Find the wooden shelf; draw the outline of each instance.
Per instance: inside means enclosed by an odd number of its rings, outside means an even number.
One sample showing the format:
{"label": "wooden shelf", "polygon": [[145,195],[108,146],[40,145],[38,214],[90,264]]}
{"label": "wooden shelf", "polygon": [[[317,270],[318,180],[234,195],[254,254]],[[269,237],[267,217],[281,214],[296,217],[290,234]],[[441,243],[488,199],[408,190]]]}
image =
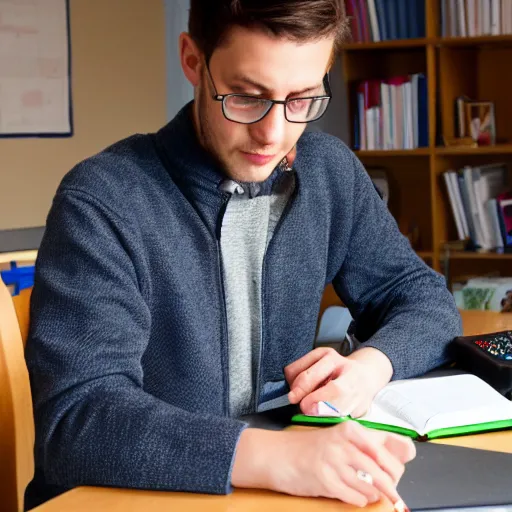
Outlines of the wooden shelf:
{"label": "wooden shelf", "polygon": [[384,49],[401,49],[425,47],[429,44],[431,44],[436,40],[430,39],[423,38],[419,39],[409,39],[389,40],[378,42],[365,42],[349,43],[342,46],[342,51],[372,50]]}
{"label": "wooden shelf", "polygon": [[467,37],[452,37],[438,38],[435,43],[440,46],[474,46],[498,44],[509,43],[512,45],[512,35],[493,35],[495,36],[485,35],[487,36]]}
{"label": "wooden shelf", "polygon": [[435,149],[435,154],[440,156],[445,155],[491,155],[512,154],[512,144],[499,144],[492,146],[482,146],[473,148],[471,147],[439,147]]}
{"label": "wooden shelf", "polygon": [[434,253],[429,251],[416,251],[416,253],[420,258],[425,259],[433,259],[434,257]]}
{"label": "wooden shelf", "polygon": [[348,43],[342,46],[342,51],[375,50],[416,48],[423,47],[430,45],[450,47],[455,46],[473,46],[489,45],[509,43],[512,45],[512,35],[484,35],[486,36],[466,37],[443,37],[429,38],[389,40],[377,42],[362,42]]}
{"label": "wooden shelf", "polygon": [[405,156],[409,157],[424,156],[430,156],[430,148],[417,148],[419,149],[407,150],[363,150],[355,152],[357,156],[361,158],[368,157],[400,157]]}
{"label": "wooden shelf", "polygon": [[466,260],[475,259],[480,260],[484,259],[491,260],[512,260],[512,253],[483,252],[461,251],[449,251],[449,259],[462,259]]}

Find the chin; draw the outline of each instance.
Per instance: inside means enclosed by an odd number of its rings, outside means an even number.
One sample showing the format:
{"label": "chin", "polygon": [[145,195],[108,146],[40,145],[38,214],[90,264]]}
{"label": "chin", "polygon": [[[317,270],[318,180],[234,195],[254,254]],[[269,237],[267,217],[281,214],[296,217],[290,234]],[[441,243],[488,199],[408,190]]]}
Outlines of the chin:
{"label": "chin", "polygon": [[250,178],[243,181],[261,182],[265,181],[273,172],[277,164],[270,164],[266,166],[252,166],[248,169],[247,174]]}
{"label": "chin", "polygon": [[282,157],[275,162],[262,166],[249,164],[243,160],[234,164],[232,164],[226,167],[228,170],[227,174],[233,179],[245,182],[261,182],[266,180],[272,173],[282,159]]}

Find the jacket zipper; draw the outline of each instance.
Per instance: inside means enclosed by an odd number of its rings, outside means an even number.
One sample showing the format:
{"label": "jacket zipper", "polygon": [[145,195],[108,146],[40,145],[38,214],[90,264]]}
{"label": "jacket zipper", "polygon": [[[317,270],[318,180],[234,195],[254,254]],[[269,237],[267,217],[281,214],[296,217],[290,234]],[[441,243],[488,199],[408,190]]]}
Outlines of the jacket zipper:
{"label": "jacket zipper", "polygon": [[230,412],[229,369],[229,365],[228,328],[223,273],[223,264],[221,247],[220,242],[223,217],[230,197],[228,194],[224,194],[224,197],[217,221],[216,232],[217,257],[220,303],[222,312],[221,331],[221,336],[222,356],[225,362],[223,366],[223,381],[225,389],[224,412],[225,416],[229,417]]}
{"label": "jacket zipper", "polygon": [[256,384],[256,393],[254,399],[254,411],[257,412],[260,400],[261,386],[262,363],[264,350],[265,336],[265,302],[264,302],[266,278],[266,259],[268,251],[271,245],[291,207],[294,198],[297,192],[297,183],[295,180],[295,188],[290,197],[277,223],[270,241],[264,253],[262,269],[261,292],[261,305],[260,341]]}

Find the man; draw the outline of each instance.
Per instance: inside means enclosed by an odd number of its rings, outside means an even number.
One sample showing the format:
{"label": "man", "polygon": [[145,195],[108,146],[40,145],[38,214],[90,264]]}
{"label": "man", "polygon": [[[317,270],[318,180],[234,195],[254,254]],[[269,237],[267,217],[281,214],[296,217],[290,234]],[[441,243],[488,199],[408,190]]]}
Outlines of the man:
{"label": "man", "polygon": [[[361,506],[384,497],[397,501],[396,485],[414,452],[413,444],[395,436],[365,429],[353,422],[327,430],[271,432],[249,428],[239,418],[277,397],[286,395],[306,413],[315,413],[320,401],[329,401],[346,414],[363,415],[377,392],[391,379],[417,376],[445,362],[447,343],[460,333],[460,319],[443,280],[414,255],[357,159],[338,139],[321,134],[304,134],[305,126],[325,113],[330,96],[327,74],[347,23],[341,0],[289,1],[192,0],[189,33],[180,37],[182,70],[195,89],[195,100],[157,134],[134,136],[79,164],[63,181],[54,200],[39,254],[27,356],[33,387],[36,426],[36,476],[27,493],[33,502],[78,485],[99,485],[223,494],[235,487],[265,488],[296,495],[332,497]],[[351,312],[362,348],[345,358],[331,350],[312,350],[321,295],[330,281]]]}

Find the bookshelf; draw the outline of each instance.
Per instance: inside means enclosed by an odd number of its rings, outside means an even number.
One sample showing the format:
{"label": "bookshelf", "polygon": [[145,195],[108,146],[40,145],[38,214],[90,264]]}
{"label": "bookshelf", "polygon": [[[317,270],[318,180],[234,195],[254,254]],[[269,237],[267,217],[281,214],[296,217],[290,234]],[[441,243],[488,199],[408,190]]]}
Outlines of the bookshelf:
{"label": "bookshelf", "polygon": [[[417,254],[436,270],[442,272],[446,269],[446,257],[445,244],[458,238],[443,175],[444,171],[495,163],[505,163],[512,169],[512,69],[512,35],[489,35],[469,37],[442,37],[441,10],[443,0],[425,0],[425,37],[410,39],[396,39],[377,42],[351,42],[343,45],[341,58],[349,103],[348,116],[352,137],[350,144],[354,149],[355,137],[354,121],[357,111],[357,86],[365,80],[381,80],[418,73],[425,74],[427,81],[428,147],[404,150],[355,150],[357,156],[367,168],[380,168],[387,172],[390,189],[390,209],[403,233],[409,235]],[[470,147],[444,147],[444,137],[452,139],[455,135],[455,99],[463,95],[481,101],[493,101],[495,106],[497,142],[494,146]],[[474,252],[449,250],[450,275],[452,279],[462,276],[499,272],[506,277],[512,275],[512,253]]]}

